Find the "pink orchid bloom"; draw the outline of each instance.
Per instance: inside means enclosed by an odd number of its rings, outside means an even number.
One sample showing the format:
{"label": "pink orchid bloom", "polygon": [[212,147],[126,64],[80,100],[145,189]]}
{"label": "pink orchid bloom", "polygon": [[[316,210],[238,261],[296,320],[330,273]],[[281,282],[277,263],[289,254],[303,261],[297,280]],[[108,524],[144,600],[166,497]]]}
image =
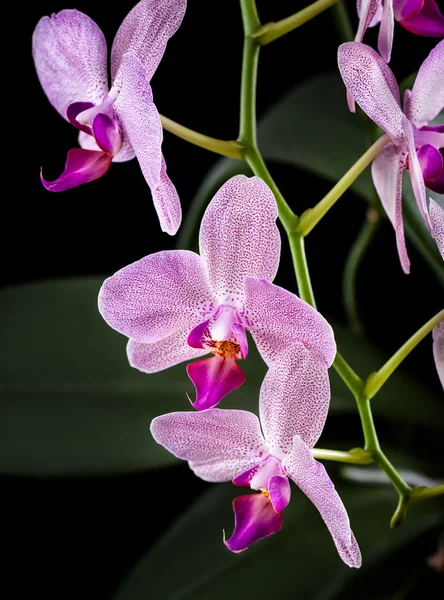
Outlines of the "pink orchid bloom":
{"label": "pink orchid bloom", "polygon": [[201,410],[217,405],[223,397],[243,383],[246,377],[235,361],[247,358],[248,348],[246,329],[250,331],[266,364],[271,365],[291,342],[299,341],[315,355],[320,369],[326,371],[334,359],[336,348],[332,328],[317,311],[293,294],[271,283],[277,272],[280,256],[280,235],[276,225],[277,207],[273,193],[260,178],[240,175],[232,178],[221,187],[205,210],[200,229],[200,254],[183,250],[163,251],[148,256],[124,268],[105,281],[99,293],[99,310],[109,325],[130,338],[127,349],[130,364],[144,372],[151,373],[163,370],[181,362],[212,353],[212,357],[190,363],[187,372],[196,389],[195,409]]}
{"label": "pink orchid bloom", "polygon": [[111,53],[111,90],[108,86],[106,41],[98,25],[86,15],[76,10],[65,10],[39,21],[33,34],[33,55],[38,78],[50,102],[63,118],[80,130],[79,139],[80,148],[71,149],[68,153],[64,173],[54,181],[48,183],[41,174],[41,180],[46,189],[57,192],[66,190],[99,178],[107,172],[113,162],[122,162],[137,157],[144,176],[150,188],[162,230],[172,235],[176,233],[181,221],[181,206],[176,190],[166,173],[166,167],[161,148],[163,132],[159,115],[153,100],[150,81],[163,55],[168,41],[182,22],[186,7],[186,0],[142,0],[131,10],[122,23],[114,40]]}
{"label": "pink orchid bloom", "polygon": [[436,368],[441,384],[444,390],[444,321],[442,321],[432,330],[433,342],[433,352]]}
{"label": "pink orchid bloom", "polygon": [[392,71],[377,53],[367,45],[355,42],[343,43],[338,50],[338,62],[341,75],[350,94],[373,121],[388,133],[392,141],[386,145],[372,163],[372,178],[382,204],[395,229],[400,262],[405,273],[410,272],[410,262],[406,250],[402,216],[402,180],[404,169],[409,171],[413,189],[420,212],[432,236],[440,243],[436,233],[439,229],[439,221],[443,218],[438,213],[439,209],[431,208],[435,213],[433,225],[428,209],[425,186],[438,193],[444,193],[444,125],[428,126],[428,122],[435,118],[444,106],[444,39],[432,50],[419,69],[412,91],[407,90],[404,97],[404,113],[401,109],[398,85]]}
{"label": "pink orchid bloom", "polygon": [[440,11],[435,0],[357,0],[357,10],[359,17],[359,24],[355,39],[356,42],[362,42],[367,28],[372,27],[380,23],[380,27],[378,39],[378,48],[381,55],[386,62],[390,61],[393,42],[394,24],[395,19],[405,29],[420,36],[437,37],[444,37],[444,16]]}
{"label": "pink orchid bloom", "polygon": [[330,532],[340,556],[347,565],[358,568],[361,564],[361,554],[351,528],[346,510],[323,465],[314,459],[310,450],[316,443],[324,427],[330,399],[330,388],[327,370],[319,367],[320,355],[295,342],[288,346],[269,370],[262,384],[259,402],[260,422],[256,415],[247,411],[211,409],[200,412],[176,412],[159,416],[152,421],[151,430],[154,439],[178,458],[189,461],[190,467],[198,477],[210,482],[224,482],[232,480],[236,485],[247,486],[262,493],[240,496],[233,501],[235,527],[232,537],[223,542],[232,552],[241,552],[255,542],[279,531],[283,523],[283,511],[290,501],[290,478],[317,508]]}

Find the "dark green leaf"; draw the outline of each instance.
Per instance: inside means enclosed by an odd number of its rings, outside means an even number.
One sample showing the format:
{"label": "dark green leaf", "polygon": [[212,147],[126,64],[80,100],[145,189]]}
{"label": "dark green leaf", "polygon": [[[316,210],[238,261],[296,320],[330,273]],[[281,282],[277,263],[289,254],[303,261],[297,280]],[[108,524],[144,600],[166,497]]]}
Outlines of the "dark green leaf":
{"label": "dark green leaf", "polygon": [[[439,522],[444,513],[438,502],[411,507],[409,517],[400,529],[391,532],[388,525],[396,500],[393,489],[360,487],[342,484],[337,487],[346,507],[363,555],[363,566],[361,571],[349,568],[341,562],[328,532],[315,508],[301,492],[293,487],[291,502],[284,512],[284,526],[281,532],[257,543],[243,553],[233,555],[224,546],[222,540],[222,528],[231,536],[233,524],[231,500],[241,492],[230,484],[215,484],[178,521],[138,565],[116,595],[114,600],[144,600],[149,597],[158,600],[241,600],[245,598],[278,599],[302,598],[306,600],[339,600],[344,586],[374,567],[383,573],[384,561],[403,545]],[[390,571],[382,576],[390,578]]]}

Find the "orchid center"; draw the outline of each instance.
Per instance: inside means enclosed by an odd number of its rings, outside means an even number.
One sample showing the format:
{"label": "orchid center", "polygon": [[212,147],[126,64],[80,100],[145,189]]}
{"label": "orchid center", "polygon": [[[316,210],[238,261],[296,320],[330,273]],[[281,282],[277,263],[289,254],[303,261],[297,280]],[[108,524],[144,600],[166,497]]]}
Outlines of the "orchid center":
{"label": "orchid center", "polygon": [[225,340],[221,341],[215,341],[214,346],[213,353],[217,354],[223,358],[238,358],[240,355],[240,344],[230,340]]}

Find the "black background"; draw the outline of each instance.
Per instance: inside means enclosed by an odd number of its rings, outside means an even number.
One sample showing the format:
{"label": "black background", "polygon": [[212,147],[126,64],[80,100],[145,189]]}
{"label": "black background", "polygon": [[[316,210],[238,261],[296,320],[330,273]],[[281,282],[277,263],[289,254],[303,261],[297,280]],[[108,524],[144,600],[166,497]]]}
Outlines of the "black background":
{"label": "black background", "polygon": [[[31,34],[40,17],[65,8],[76,8],[90,15],[104,31],[109,47],[120,23],[132,6],[134,0],[122,0],[117,3],[78,0],[75,5],[39,0],[24,10],[11,5],[16,49],[6,61],[10,77],[3,84],[4,147],[9,160],[4,162],[2,283],[6,285],[64,276],[110,273],[151,252],[174,247],[175,239],[161,232],[148,189],[136,161],[114,165],[102,179],[61,194],[46,192],[39,182],[39,168],[43,166],[46,179],[56,178],[63,169],[67,151],[76,145],[76,131],[53,110],[37,81],[31,55]],[[184,465],[171,470],[160,482],[173,507],[157,502],[150,473],[116,478],[47,480],[2,478],[3,497],[14,510],[13,521],[5,510],[7,524],[13,524],[15,542],[19,541],[19,561],[28,576],[15,581],[19,587],[25,580],[47,598],[107,599],[132,565],[169,521],[207,485],[195,478]],[[234,139],[237,135],[242,32],[238,1],[214,2],[191,0],[182,26],[170,42],[152,84],[155,101],[161,113],[189,127],[215,137]],[[359,300],[369,338],[387,353],[394,352],[405,339],[442,307],[442,291],[418,253],[409,245],[413,273],[406,277],[399,266],[392,227],[385,222],[360,271]],[[336,69],[336,49],[339,42],[328,12],[293,33],[263,49],[260,60],[258,110],[259,116],[287,90],[310,76]],[[348,192],[307,240],[307,253],[319,309],[328,316],[344,320],[341,296],[341,278],[344,259],[365,214],[364,202]],[[166,132],[163,147],[169,173],[181,197],[184,215],[203,178],[218,157],[178,139]],[[326,193],[331,185],[297,170],[271,164],[271,169],[283,192],[297,199],[296,213],[312,205]],[[391,66],[399,81],[418,67],[437,40],[415,37],[397,25]],[[405,362],[430,388],[439,389],[432,359],[430,340],[425,340]],[[262,22],[281,19],[309,3],[292,0],[276,2],[257,1]],[[278,283],[296,291],[285,241]],[[354,26],[356,22],[353,2],[347,2]],[[370,31],[365,41],[375,43],[375,31]]]}

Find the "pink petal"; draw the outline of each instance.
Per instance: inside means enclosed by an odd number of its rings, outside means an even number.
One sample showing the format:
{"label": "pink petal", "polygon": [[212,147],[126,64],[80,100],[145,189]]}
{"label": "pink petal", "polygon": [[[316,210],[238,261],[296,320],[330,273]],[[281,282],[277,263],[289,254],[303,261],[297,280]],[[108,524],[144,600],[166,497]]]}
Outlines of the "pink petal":
{"label": "pink petal", "polygon": [[277,532],[282,528],[283,520],[282,512],[276,512],[273,508],[272,504],[268,498],[261,494],[252,494],[236,498],[233,502],[233,507],[235,518],[235,527],[232,535],[229,540],[224,540],[225,545],[233,552],[237,553],[245,550],[254,543]]}
{"label": "pink petal", "polygon": [[437,202],[432,199],[430,199],[429,211],[433,234],[440,253],[444,261],[444,210]]}
{"label": "pink petal", "polygon": [[439,8],[435,0],[424,0],[422,10],[410,17],[406,17],[405,19],[399,19],[400,25],[410,32],[421,36],[440,37],[444,37],[444,17]]}
{"label": "pink petal", "polygon": [[199,349],[191,348],[187,343],[187,329],[174,333],[168,337],[152,343],[146,344],[137,342],[133,340],[129,340],[127,346],[127,353],[129,362],[131,366],[145,373],[155,373],[171,367],[182,362],[201,357],[209,352],[205,349]]}
{"label": "pink petal", "polygon": [[424,4],[424,0],[393,0],[393,7],[395,19],[398,21],[408,18],[416,14],[420,11]]}
{"label": "pink petal", "polygon": [[62,10],[61,12],[41,18],[34,31],[32,41],[34,62],[39,80],[50,102],[66,120],[68,106],[77,102],[87,102],[99,105],[108,92],[107,67],[107,50],[105,38],[99,27],[86,15],[76,10]]}
{"label": "pink petal", "polygon": [[307,303],[288,291],[265,280],[248,277],[245,281],[245,300],[243,316],[265,362],[269,366],[278,358],[280,353],[290,344],[294,342],[300,342],[308,348],[321,352],[327,367],[331,366],[336,354],[336,345],[332,328],[320,313]]}
{"label": "pink petal", "polygon": [[400,261],[404,273],[408,274],[410,271],[410,261],[408,257],[405,240],[402,212],[402,182],[403,172],[405,168],[405,160],[406,152],[402,152],[393,144],[388,144],[373,161],[372,166],[372,176],[374,184],[382,204],[395,230],[397,247]]}
{"label": "pink petal", "polygon": [[308,446],[296,435],[294,439],[292,452],[283,461],[283,468],[286,473],[313,503],[319,512],[330,532],[339,554],[344,562],[349,566],[359,568],[361,564],[361,554],[351,529],[347,512],[336,490],[323,465],[314,459]]}
{"label": "pink petal", "polygon": [[92,124],[93,135],[100,149],[113,155],[117,154],[122,146],[121,135],[116,123],[106,115],[101,112],[94,117]]}
{"label": "pink petal", "polygon": [[123,268],[104,282],[99,293],[99,310],[106,322],[113,328],[136,341],[146,343],[156,342],[184,328],[188,328],[188,332],[207,315],[212,306],[212,299],[205,276],[200,257],[193,252],[184,250],[171,250],[151,254]]}
{"label": "pink petal", "polygon": [[[66,117],[69,122],[75,127],[81,131],[86,133],[90,138],[92,135],[92,131],[90,127],[86,125],[82,124],[77,120],[77,116],[81,113],[88,109],[95,107],[91,102],[76,102],[69,105],[66,110]],[[86,148],[89,149],[95,149],[93,148]]]}
{"label": "pink petal", "polygon": [[200,360],[187,365],[187,373],[193,383],[196,390],[196,399],[193,405],[195,409],[200,410],[208,409],[217,405],[225,396],[239,387],[243,384],[246,378],[244,373],[233,358],[223,358],[217,354],[212,357]]}
{"label": "pink petal", "polygon": [[390,61],[393,42],[394,26],[393,2],[389,0],[385,0],[383,4],[383,8],[378,39],[378,49],[381,55],[387,64]]}
{"label": "pink petal", "polygon": [[212,409],[198,412],[175,412],[156,417],[151,424],[151,432],[155,440],[177,457],[189,461],[190,467],[196,475],[206,481],[217,482],[229,481],[255,466],[265,452],[264,443],[258,418],[250,412],[239,410],[229,410]]}
{"label": "pink petal", "polygon": [[402,124],[407,141],[409,153],[408,157],[409,165],[409,172],[413,190],[418,207],[421,214],[426,223],[427,227],[431,232],[431,226],[427,206],[426,192],[425,187],[424,180],[416,152],[415,143],[412,126],[406,117],[403,117]]}
{"label": "pink petal", "polygon": [[444,321],[442,321],[432,330],[433,340],[433,353],[436,367],[441,384],[444,389]]}
{"label": "pink petal", "polygon": [[130,11],[123,21],[114,39],[111,54],[111,65],[112,79],[114,80],[121,65],[125,53],[130,53],[139,59],[145,69],[148,80],[150,80],[162,58],[168,41],[181,24],[186,10],[186,0],[142,0]]}
{"label": "pink petal", "polygon": [[114,110],[119,119],[124,132],[136,154],[143,174],[152,192],[153,202],[158,215],[162,231],[174,235],[180,226],[181,218],[181,211],[180,202],[175,188],[166,174],[166,167],[161,150],[163,131],[158,111],[153,102],[152,92],[144,70],[139,60],[130,54],[124,54],[117,78],[120,92],[114,104]]}
{"label": "pink petal", "polygon": [[381,0],[357,0],[357,10],[359,18],[359,23],[357,32],[355,38],[355,42],[361,42],[368,27],[372,27],[381,21],[382,9]]}
{"label": "pink petal", "polygon": [[75,147],[68,152],[64,171],[55,181],[46,181],[41,173],[40,178],[42,183],[47,190],[55,192],[59,192],[64,191],[99,178],[107,172],[111,165],[112,156],[106,152],[80,149]]}
{"label": "pink petal", "polygon": [[248,341],[246,333],[246,329],[244,325],[240,323],[235,322],[232,326],[232,332],[240,346],[240,352],[242,360],[247,358],[248,352]]}
{"label": "pink petal", "polygon": [[268,490],[270,499],[274,509],[277,513],[283,511],[290,502],[291,492],[290,484],[286,476],[279,475],[275,475],[270,478],[268,485]]}
{"label": "pink petal", "polygon": [[403,115],[400,106],[399,92],[396,80],[391,70],[377,52],[365,44],[354,42],[347,42],[339,46],[338,53],[338,63],[340,72],[344,82],[354,99],[374,122],[387,132],[395,144],[400,144],[404,138],[401,122]]}
{"label": "pink petal", "polygon": [[406,114],[412,124],[419,128],[435,118],[444,106],[444,40],[441,40],[424,61],[419,69],[411,94],[409,105],[409,110]]}
{"label": "pink petal", "polygon": [[270,189],[259,177],[247,177],[243,175],[234,176],[222,186],[208,205],[202,220],[200,231],[200,254],[207,269],[211,288],[224,300],[228,298],[242,301],[244,292],[244,282],[246,276],[259,277],[269,280],[274,279],[278,269],[280,254],[280,235],[276,225],[277,207],[275,199]]}
{"label": "pink petal", "polygon": [[265,439],[272,450],[276,449],[286,454],[291,451],[294,435],[298,433],[308,446],[313,447],[321,435],[327,415],[330,399],[330,386],[327,367],[323,358],[318,352],[309,350],[299,343],[294,343],[284,349],[268,371],[261,386],[259,405],[260,417]]}

